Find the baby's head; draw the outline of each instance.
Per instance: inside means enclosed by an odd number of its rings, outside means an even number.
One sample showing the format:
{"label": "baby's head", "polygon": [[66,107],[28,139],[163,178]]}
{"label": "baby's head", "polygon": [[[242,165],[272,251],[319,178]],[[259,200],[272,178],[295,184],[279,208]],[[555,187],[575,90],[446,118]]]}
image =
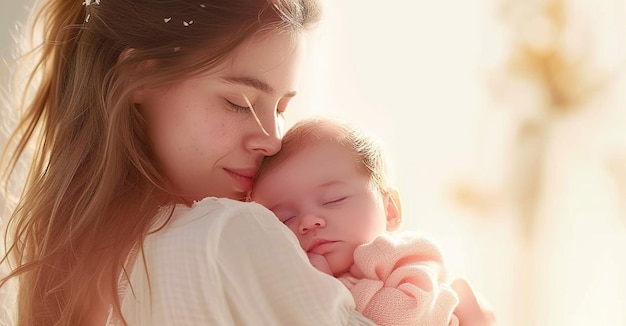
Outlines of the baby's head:
{"label": "baby's head", "polygon": [[257,176],[252,199],[273,211],[283,223],[295,233],[301,245],[308,253],[324,255],[334,275],[338,275],[348,270],[353,263],[353,251],[360,245],[373,241],[375,237],[385,232],[394,230],[399,226],[401,219],[400,204],[397,191],[391,187],[383,149],[376,139],[348,123],[327,118],[314,118],[301,121],[289,130],[284,137],[281,152],[265,159]]}
{"label": "baby's head", "polygon": [[327,117],[315,117],[302,120],[297,123],[284,135],[280,152],[273,156],[266,157],[256,176],[257,181],[265,177],[265,174],[274,169],[288,159],[307,148],[323,145],[331,145],[343,147],[344,151],[353,155],[355,162],[355,167],[368,176],[372,186],[376,188],[382,193],[388,192],[391,188],[389,170],[381,143],[372,135],[368,134],[363,130],[345,121]]}

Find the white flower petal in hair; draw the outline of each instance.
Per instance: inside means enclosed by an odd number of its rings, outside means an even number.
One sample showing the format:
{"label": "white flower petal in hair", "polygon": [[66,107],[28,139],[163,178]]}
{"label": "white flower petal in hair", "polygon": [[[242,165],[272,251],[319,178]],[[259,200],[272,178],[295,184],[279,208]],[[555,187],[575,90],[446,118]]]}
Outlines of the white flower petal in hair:
{"label": "white flower petal in hair", "polygon": [[206,8],[206,5],[204,4],[200,4],[200,7],[205,8]]}
{"label": "white flower petal in hair", "polygon": [[166,17],[165,19],[164,17],[164,22],[167,23],[170,21],[171,21],[172,18],[170,17]]}
{"label": "white flower petal in hair", "polygon": [[187,21],[183,21],[183,25],[186,27],[192,24],[193,24],[193,20],[192,20],[188,22]]}
{"label": "white flower petal in hair", "polygon": [[85,22],[89,22],[90,17],[90,13],[89,15],[88,13],[85,19]]}
{"label": "white flower petal in hair", "polygon": [[95,4],[99,5],[101,0],[84,0],[82,4],[85,6],[88,6],[92,4],[92,2],[95,2]]}

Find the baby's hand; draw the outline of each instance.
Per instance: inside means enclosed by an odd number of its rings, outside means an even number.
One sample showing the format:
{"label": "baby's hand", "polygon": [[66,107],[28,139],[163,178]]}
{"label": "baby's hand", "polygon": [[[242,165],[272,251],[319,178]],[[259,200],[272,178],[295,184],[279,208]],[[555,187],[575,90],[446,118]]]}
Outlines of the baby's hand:
{"label": "baby's hand", "polygon": [[307,253],[307,255],[311,263],[314,267],[322,272],[323,272],[332,276],[333,275],[327,260],[326,259],[323,255],[311,253]]}
{"label": "baby's hand", "polygon": [[459,304],[454,311],[454,315],[458,316],[460,326],[497,326],[494,309],[486,302],[482,298],[477,297],[467,281],[461,278],[454,280],[451,286],[457,293],[459,297]]}

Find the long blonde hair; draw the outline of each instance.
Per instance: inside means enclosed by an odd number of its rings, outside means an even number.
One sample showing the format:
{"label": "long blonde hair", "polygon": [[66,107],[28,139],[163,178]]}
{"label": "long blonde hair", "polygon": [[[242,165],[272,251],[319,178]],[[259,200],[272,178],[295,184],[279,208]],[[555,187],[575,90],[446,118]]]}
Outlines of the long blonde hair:
{"label": "long blonde hair", "polygon": [[[44,33],[42,42],[29,55],[35,56],[36,65],[30,71],[29,87],[34,89],[31,99],[20,104],[22,114],[3,154],[1,174],[5,182],[10,180],[16,166],[31,143],[35,150],[23,191],[9,221],[10,238],[4,261],[11,260],[13,271],[2,283],[15,276],[19,281],[18,306],[18,325],[80,325],[86,322],[86,310],[99,284],[112,284],[111,292],[116,293],[118,276],[128,249],[137,242],[141,243],[159,207],[170,203],[173,195],[168,192],[164,178],[155,166],[142,118],[134,108],[130,95],[139,87],[149,85],[165,85],[212,68],[224,60],[232,50],[255,34],[263,32],[286,32],[295,35],[318,21],[320,9],[315,0],[85,0],[44,0],[34,12],[33,26],[39,26]],[[119,299],[113,306],[119,314]]]}

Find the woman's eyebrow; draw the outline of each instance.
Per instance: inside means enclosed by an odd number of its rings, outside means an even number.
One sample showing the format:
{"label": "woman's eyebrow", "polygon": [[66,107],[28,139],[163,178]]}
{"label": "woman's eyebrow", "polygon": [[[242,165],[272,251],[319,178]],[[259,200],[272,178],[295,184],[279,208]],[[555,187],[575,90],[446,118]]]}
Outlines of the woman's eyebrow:
{"label": "woman's eyebrow", "polygon": [[[228,76],[221,78],[225,81],[229,83],[233,83],[247,86],[252,87],[261,91],[268,94],[273,95],[275,91],[274,88],[267,83],[263,81],[256,78],[250,77],[245,77]],[[298,93],[295,91],[286,93],[283,97],[293,97]]]}

